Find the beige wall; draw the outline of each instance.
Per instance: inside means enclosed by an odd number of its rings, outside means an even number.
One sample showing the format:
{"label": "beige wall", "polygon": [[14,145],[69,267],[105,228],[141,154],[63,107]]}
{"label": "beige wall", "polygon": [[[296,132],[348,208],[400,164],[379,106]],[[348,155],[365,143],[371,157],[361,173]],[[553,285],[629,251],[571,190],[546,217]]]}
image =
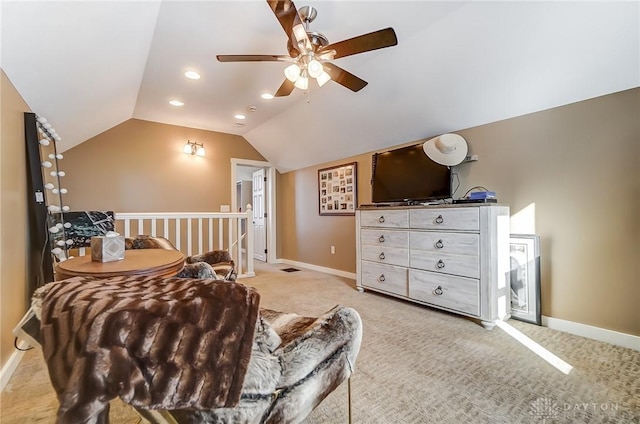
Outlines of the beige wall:
{"label": "beige wall", "polygon": [[[62,185],[70,190],[65,199],[72,210],[113,210],[117,212],[203,212],[220,211],[220,204],[231,204],[231,158],[265,160],[243,137],[239,136],[134,119],[131,119],[65,152],[60,166],[66,173]],[[206,157],[201,157],[184,154],[182,150],[187,140],[203,143],[206,150]]]}
{"label": "beige wall", "polygon": [[0,172],[1,190],[0,213],[0,337],[0,367],[4,365],[14,349],[12,329],[19,321],[27,310],[27,266],[28,248],[27,173],[24,128],[24,112],[30,112],[30,109],[2,70],[0,85],[1,124],[0,129]]}
{"label": "beige wall", "polygon": [[[496,191],[501,202],[510,205],[512,213],[512,232],[536,233],[541,235],[542,311],[543,315],[640,336],[640,172],[640,88],[456,132],[465,137],[470,147],[470,153],[479,155],[479,161],[458,166],[461,184],[456,194],[458,198],[475,185],[481,185]],[[358,204],[370,203],[371,153],[280,175],[278,186],[279,257],[355,273],[355,217],[318,217],[317,169],[340,163],[358,161]],[[336,245],[336,255],[330,255],[330,245]]]}
{"label": "beige wall", "polygon": [[[278,197],[277,201],[278,257],[355,273],[356,254],[355,249],[355,216],[320,216],[318,206],[318,169],[350,162],[357,162],[358,204],[370,203],[370,193],[368,182],[371,176],[370,154],[366,154],[325,164],[319,167],[312,167],[279,175],[277,189]],[[335,246],[335,254],[331,254],[330,247]]]}

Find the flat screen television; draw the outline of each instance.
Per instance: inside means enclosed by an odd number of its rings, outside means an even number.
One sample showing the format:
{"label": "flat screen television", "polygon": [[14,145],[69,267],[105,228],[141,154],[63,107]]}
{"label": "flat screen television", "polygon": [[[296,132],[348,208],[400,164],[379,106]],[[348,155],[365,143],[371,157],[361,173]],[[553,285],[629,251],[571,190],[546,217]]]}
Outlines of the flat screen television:
{"label": "flat screen television", "polygon": [[451,198],[451,168],[441,165],[431,160],[423,151],[422,144],[418,144],[381,153],[374,154],[372,158],[372,203],[388,203],[430,201]]}

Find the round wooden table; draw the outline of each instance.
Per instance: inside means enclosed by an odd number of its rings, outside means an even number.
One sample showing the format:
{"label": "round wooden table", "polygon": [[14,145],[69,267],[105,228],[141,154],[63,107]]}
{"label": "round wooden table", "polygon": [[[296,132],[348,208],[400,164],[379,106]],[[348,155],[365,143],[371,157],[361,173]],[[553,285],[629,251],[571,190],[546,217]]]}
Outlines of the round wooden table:
{"label": "round wooden table", "polygon": [[58,264],[56,268],[56,281],[77,276],[88,276],[96,278],[105,278],[117,276],[160,276],[169,277],[174,276],[183,268],[185,257],[180,251],[164,249],[134,249],[125,251],[125,259],[111,262],[99,262],[90,260],[92,255],[88,255],[72,258]]}

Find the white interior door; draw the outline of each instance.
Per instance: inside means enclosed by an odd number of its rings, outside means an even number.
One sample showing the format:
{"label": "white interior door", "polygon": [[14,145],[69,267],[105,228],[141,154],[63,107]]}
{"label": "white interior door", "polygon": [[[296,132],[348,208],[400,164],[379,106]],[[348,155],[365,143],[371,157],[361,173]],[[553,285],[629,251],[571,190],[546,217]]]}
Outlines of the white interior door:
{"label": "white interior door", "polygon": [[266,261],[267,247],[265,220],[265,169],[256,170],[252,175],[252,197],[254,232],[254,259],[262,261]]}

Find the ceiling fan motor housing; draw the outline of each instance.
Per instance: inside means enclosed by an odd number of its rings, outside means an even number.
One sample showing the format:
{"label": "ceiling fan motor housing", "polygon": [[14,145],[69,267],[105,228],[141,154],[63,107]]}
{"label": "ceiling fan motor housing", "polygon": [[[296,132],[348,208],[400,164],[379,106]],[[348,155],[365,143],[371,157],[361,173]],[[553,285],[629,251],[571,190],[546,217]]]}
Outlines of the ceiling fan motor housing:
{"label": "ceiling fan motor housing", "polygon": [[[329,41],[327,37],[322,34],[317,32],[307,31],[307,35],[312,46],[313,53],[316,53],[323,48],[329,45]],[[290,56],[294,58],[300,55],[300,51],[292,44],[290,39],[287,44],[287,48]]]}

